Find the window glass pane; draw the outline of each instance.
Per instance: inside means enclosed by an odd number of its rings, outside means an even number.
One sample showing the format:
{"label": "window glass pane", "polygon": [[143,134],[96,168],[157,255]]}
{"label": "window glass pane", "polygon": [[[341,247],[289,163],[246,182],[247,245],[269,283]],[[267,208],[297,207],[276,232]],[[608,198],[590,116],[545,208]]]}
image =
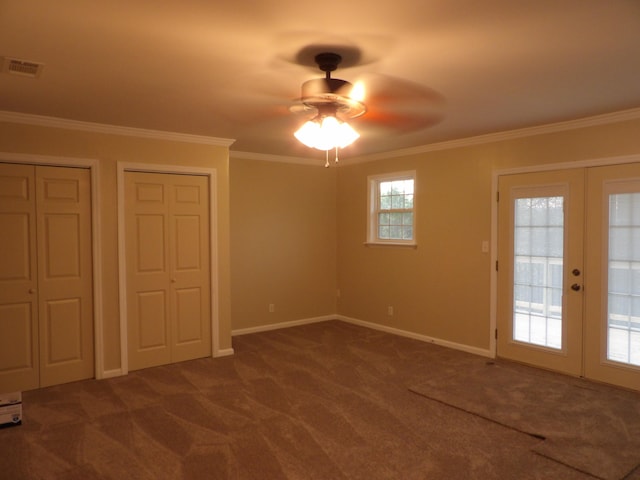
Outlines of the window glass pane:
{"label": "window glass pane", "polygon": [[413,207],[413,195],[411,194],[404,196],[404,208],[407,209],[412,209]]}
{"label": "window glass pane", "polygon": [[413,215],[414,195],[414,179],[402,179],[400,180],[391,180],[387,181],[383,180],[378,182],[377,212],[372,212],[372,219],[378,220],[376,228],[378,236],[377,238],[383,240],[413,240],[413,225],[414,219]]}
{"label": "window glass pane", "polygon": [[562,348],[562,274],[564,237],[563,226],[564,217],[563,206],[563,197],[537,197],[517,199],[514,205],[514,292],[513,335],[515,340],[556,349]]}
{"label": "window glass pane", "polygon": [[402,225],[402,221],[403,215],[402,213],[392,213],[388,216],[390,216],[390,224],[393,225]]}
{"label": "window glass pane", "polygon": [[635,193],[609,195],[608,292],[607,323],[607,359],[640,367],[640,194]]}
{"label": "window glass pane", "polygon": [[409,179],[404,181],[404,193],[407,194],[411,194],[411,196],[414,192],[414,183],[413,179]]}
{"label": "window glass pane", "polygon": [[402,237],[402,228],[398,226],[392,226],[388,228],[390,228],[389,233],[389,238],[392,239],[401,239]]}
{"label": "window glass pane", "polygon": [[404,205],[404,197],[400,195],[395,195],[391,196],[391,208],[394,209],[402,209]]}

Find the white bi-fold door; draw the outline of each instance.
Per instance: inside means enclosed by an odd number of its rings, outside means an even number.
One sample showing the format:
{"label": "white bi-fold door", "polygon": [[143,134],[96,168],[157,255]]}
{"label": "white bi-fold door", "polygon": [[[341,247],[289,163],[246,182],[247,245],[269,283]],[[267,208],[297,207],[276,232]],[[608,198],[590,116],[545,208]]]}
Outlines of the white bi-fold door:
{"label": "white bi-fold door", "polygon": [[133,370],[202,357],[211,356],[211,290],[209,204],[209,185],[207,176],[133,172],[125,172],[126,288],[128,349],[129,370]]}
{"label": "white bi-fold door", "polygon": [[94,370],[91,211],[90,172],[85,169],[0,163],[0,392],[25,390],[93,377]]}

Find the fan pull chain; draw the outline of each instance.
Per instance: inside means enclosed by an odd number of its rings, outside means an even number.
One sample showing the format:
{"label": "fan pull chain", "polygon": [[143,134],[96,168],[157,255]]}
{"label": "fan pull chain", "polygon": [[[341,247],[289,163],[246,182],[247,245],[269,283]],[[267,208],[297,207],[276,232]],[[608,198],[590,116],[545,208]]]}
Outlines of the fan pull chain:
{"label": "fan pull chain", "polygon": [[328,150],[326,150],[325,153],[326,155],[325,168],[329,168],[330,164],[329,163],[329,157]]}
{"label": "fan pull chain", "polygon": [[335,163],[337,164],[339,161],[338,155],[339,147],[336,146],[335,151]]}

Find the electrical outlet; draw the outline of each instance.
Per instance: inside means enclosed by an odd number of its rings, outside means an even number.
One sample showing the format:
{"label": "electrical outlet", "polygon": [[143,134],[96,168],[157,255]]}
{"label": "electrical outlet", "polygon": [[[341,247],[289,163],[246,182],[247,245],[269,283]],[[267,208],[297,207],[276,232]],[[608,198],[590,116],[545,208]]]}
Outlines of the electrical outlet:
{"label": "electrical outlet", "polygon": [[271,303],[270,305],[269,303],[268,309],[269,313],[274,313],[275,311],[275,304]]}
{"label": "electrical outlet", "polygon": [[392,306],[388,306],[387,308],[387,312],[388,316],[393,316],[394,314],[394,307]]}

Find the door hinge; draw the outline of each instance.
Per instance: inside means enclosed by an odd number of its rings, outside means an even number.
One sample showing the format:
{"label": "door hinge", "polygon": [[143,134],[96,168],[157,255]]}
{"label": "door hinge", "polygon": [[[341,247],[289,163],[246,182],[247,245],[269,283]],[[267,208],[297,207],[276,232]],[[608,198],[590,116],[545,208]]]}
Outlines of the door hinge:
{"label": "door hinge", "polygon": [[495,266],[495,270],[498,271],[498,262],[496,259]]}
{"label": "door hinge", "polygon": [[494,332],[495,339],[497,340],[498,338],[498,329],[496,328]]}
{"label": "door hinge", "polygon": [[499,196],[499,191],[496,191],[496,202],[499,202],[499,198],[500,194]]}

